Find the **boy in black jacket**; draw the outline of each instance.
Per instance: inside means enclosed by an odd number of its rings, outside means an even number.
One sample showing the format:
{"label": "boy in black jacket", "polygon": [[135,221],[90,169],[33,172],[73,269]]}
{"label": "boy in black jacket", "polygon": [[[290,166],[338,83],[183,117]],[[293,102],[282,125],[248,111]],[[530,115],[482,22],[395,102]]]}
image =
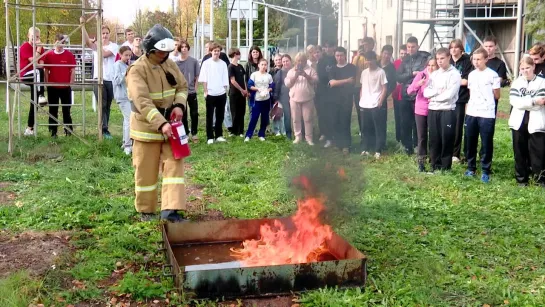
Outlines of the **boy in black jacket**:
{"label": "boy in black jacket", "polygon": [[[464,140],[463,134],[466,105],[468,103],[470,95],[468,88],[468,75],[473,69],[470,57],[464,53],[463,42],[459,38],[451,41],[449,46],[451,57],[450,63],[457,69],[461,76],[461,84],[458,95],[458,100],[456,104],[456,121],[454,145],[453,162],[460,162],[462,145],[462,141]],[[464,155],[466,150],[465,140],[464,143]]]}

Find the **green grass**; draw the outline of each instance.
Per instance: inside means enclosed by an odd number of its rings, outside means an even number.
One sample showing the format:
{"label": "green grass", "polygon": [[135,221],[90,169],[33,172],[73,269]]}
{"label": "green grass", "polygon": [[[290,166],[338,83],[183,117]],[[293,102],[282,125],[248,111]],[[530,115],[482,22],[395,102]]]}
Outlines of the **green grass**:
{"label": "green grass", "polygon": [[[220,210],[226,217],[252,218],[288,215],[295,210],[295,195],[289,184],[290,178],[309,166],[332,162],[345,168],[348,176],[342,187],[343,193],[332,202],[328,219],[336,231],[369,257],[367,288],[349,290],[323,289],[301,295],[303,306],[481,306],[485,304],[499,306],[508,302],[510,306],[545,306],[545,230],[543,226],[545,190],[538,187],[518,188],[513,178],[513,157],[510,134],[506,120],[498,120],[495,141],[494,172],[490,185],[464,178],[462,165],[456,165],[452,172],[432,176],[418,173],[413,159],[397,152],[391,132],[388,137],[388,154],[380,161],[361,159],[359,155],[343,157],[341,153],[294,145],[283,139],[271,137],[264,143],[253,141],[246,144],[239,138],[208,147],[204,142],[192,146],[193,155],[185,161],[192,166],[187,173],[188,182],[204,187],[207,208]],[[15,233],[27,230],[72,230],[73,253],[66,255],[58,266],[43,277],[31,277],[24,273],[14,274],[0,281],[0,306],[26,306],[34,299],[49,306],[60,299],[69,304],[85,301],[107,302],[106,292],[124,293],[142,301],[164,297],[171,294],[171,280],[158,278],[162,256],[154,254],[160,235],[156,224],[139,222],[133,206],[133,171],[130,161],[121,151],[121,114],[114,104],[112,111],[111,124],[114,141],[96,142],[96,113],[87,107],[87,137],[91,145],[87,146],[75,139],[61,137],[53,143],[42,126],[38,138],[17,138],[13,157],[7,156],[7,116],[3,109],[0,117],[0,182],[9,182],[8,189],[16,193],[20,206],[0,206],[0,227]],[[115,269],[117,261],[129,266],[128,273],[114,285],[103,286]],[[335,189],[330,178],[324,178],[322,185],[327,191]],[[78,280],[86,286],[80,288],[65,284],[64,280]],[[204,109],[201,98],[200,132],[204,132]],[[509,104],[503,99],[499,110],[509,112]],[[389,131],[393,131],[393,113],[389,113]],[[77,111],[73,118],[80,123]],[[40,123],[47,119],[40,115]]]}

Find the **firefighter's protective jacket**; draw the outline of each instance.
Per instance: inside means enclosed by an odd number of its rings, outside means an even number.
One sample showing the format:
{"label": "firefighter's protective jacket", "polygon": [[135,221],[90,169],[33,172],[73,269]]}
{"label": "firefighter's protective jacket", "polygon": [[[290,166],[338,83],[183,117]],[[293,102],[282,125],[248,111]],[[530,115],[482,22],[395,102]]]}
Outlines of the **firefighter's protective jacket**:
{"label": "firefighter's protective jacket", "polygon": [[[130,135],[132,139],[144,142],[162,142],[166,140],[161,131],[162,126],[170,120],[169,116],[174,107],[183,107],[185,113],[188,93],[188,85],[183,75],[175,63],[169,59],[160,65],[153,65],[145,55],[140,58],[128,68],[126,77],[128,96],[132,103],[132,111],[130,121]],[[166,79],[165,72],[169,72],[175,77],[177,85],[172,87]]]}

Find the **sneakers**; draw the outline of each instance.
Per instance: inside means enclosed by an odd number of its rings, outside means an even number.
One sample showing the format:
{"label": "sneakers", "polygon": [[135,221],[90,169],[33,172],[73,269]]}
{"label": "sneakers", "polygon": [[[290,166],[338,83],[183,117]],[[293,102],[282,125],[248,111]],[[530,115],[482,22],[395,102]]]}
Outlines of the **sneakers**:
{"label": "sneakers", "polygon": [[208,146],[209,145],[214,143],[214,140],[212,139],[208,139],[207,142]]}
{"label": "sneakers", "polygon": [[425,166],[423,162],[419,162],[418,165],[418,171],[422,173],[425,172]]}
{"label": "sneakers", "polygon": [[465,171],[464,176],[469,177],[475,177],[475,173],[474,171],[466,170],[466,173]]}
{"label": "sneakers", "polygon": [[226,142],[227,140],[226,139],[222,137],[218,137],[217,139],[216,137],[216,142]]}
{"label": "sneakers", "polygon": [[381,156],[381,154],[377,152],[376,154],[375,152],[374,158],[377,160],[379,160]]}
{"label": "sneakers", "polygon": [[329,140],[327,140],[324,146],[324,148],[328,148],[332,146],[332,142]]}
{"label": "sneakers", "polygon": [[41,108],[42,107],[46,106],[48,102],[46,98],[42,95],[43,96],[39,96],[38,100],[38,104]]}
{"label": "sneakers", "polygon": [[244,138],[244,134],[240,134],[239,137]]}
{"label": "sneakers", "polygon": [[128,156],[132,155],[132,148],[130,147],[125,147],[123,150],[126,155]]}
{"label": "sneakers", "polygon": [[279,132],[274,135],[278,137],[281,136],[283,135]]}
{"label": "sneakers", "polygon": [[453,156],[452,158],[452,162],[455,163],[460,163],[460,159],[457,157]]}
{"label": "sneakers", "polygon": [[309,141],[311,140],[307,141],[307,144],[310,146],[314,146],[314,145],[313,141]]}
{"label": "sneakers", "polygon": [[301,139],[296,137],[294,141],[293,140],[293,144],[297,144],[301,142]]}
{"label": "sneakers", "polygon": [[488,174],[482,174],[481,179],[482,182],[485,183],[489,183],[490,181],[490,175]]}
{"label": "sneakers", "polygon": [[325,140],[325,136],[323,135],[321,135],[319,139],[319,141],[324,141]]}
{"label": "sneakers", "polygon": [[261,141],[265,141],[265,138],[263,137],[259,137],[260,142]]}
{"label": "sneakers", "polygon": [[248,138],[247,136],[244,140],[244,142],[249,142],[250,140],[249,136]]}
{"label": "sneakers", "polygon": [[33,128],[29,127],[27,127],[24,132],[24,136],[34,136],[34,132]]}
{"label": "sneakers", "polygon": [[367,151],[362,151],[361,154],[361,156],[370,156],[370,153]]}
{"label": "sneakers", "polygon": [[113,138],[109,132],[103,132],[103,135],[104,139],[111,140]]}

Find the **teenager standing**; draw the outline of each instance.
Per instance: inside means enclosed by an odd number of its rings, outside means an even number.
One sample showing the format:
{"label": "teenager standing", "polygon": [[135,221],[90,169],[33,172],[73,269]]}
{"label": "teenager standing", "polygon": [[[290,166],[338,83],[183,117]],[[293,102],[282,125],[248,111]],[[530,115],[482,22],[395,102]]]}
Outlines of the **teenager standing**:
{"label": "teenager standing", "polygon": [[[199,61],[189,55],[190,47],[188,42],[181,40],[178,47],[179,55],[175,62],[187,81],[188,85],[188,96],[187,100],[189,111],[185,110],[183,123],[187,131],[191,133],[191,137],[194,142],[198,142],[198,116],[199,118],[198,109],[198,104],[196,86],[199,76],[200,70]],[[189,113],[191,121],[191,125],[189,128],[187,118],[188,118],[187,113]]]}
{"label": "teenager standing", "polygon": [[232,114],[233,120],[232,133],[241,137],[244,137],[244,120],[246,108],[246,98],[248,95],[247,86],[245,80],[246,73],[243,66],[239,62],[241,55],[239,48],[232,48],[229,52],[229,58],[232,59],[228,69],[230,88],[229,93],[230,109]]}

